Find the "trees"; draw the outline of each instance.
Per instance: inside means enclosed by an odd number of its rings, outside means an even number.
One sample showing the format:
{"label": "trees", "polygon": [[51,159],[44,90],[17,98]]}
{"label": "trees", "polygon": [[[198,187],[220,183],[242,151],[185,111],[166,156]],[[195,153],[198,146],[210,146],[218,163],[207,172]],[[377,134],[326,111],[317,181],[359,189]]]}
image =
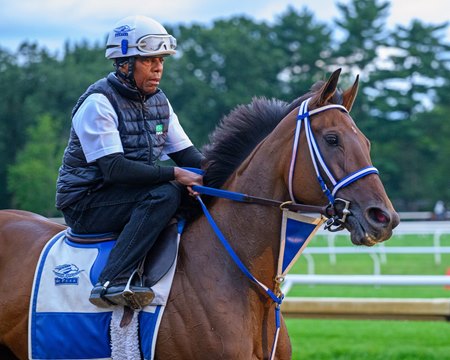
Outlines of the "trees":
{"label": "trees", "polygon": [[397,157],[395,173],[396,186],[391,186],[394,190],[392,194],[408,208],[417,209],[424,208],[431,209],[436,200],[441,199],[449,202],[448,162],[449,149],[448,122],[444,115],[444,109],[448,110],[448,103],[441,103],[449,94],[450,46],[441,40],[446,25],[428,25],[418,20],[413,20],[409,26],[397,26],[388,41],[389,51],[386,57],[384,68],[378,70],[375,77],[375,87],[378,91],[375,100],[377,112],[376,117],[390,120],[399,123],[395,128],[399,129],[385,134],[384,142],[391,143],[392,153]]}
{"label": "trees", "polygon": [[0,98],[0,150],[1,154],[0,169],[0,203],[2,207],[8,207],[10,199],[10,195],[7,189],[7,167],[14,162],[17,150],[23,143],[23,135],[20,130],[20,121],[23,116],[21,113],[20,99],[15,92],[14,84],[20,76],[21,70],[19,66],[12,55],[0,49],[0,92],[2,95]]}
{"label": "trees", "polygon": [[40,116],[35,124],[29,127],[26,132],[27,136],[27,141],[25,147],[18,152],[15,164],[11,165],[8,170],[8,190],[13,194],[12,205],[14,208],[25,209],[47,216],[56,216],[57,212],[54,205],[56,176],[61,160],[61,155],[64,148],[58,136],[58,128],[50,115],[46,114]]}
{"label": "trees", "polygon": [[414,120],[416,114],[425,112],[431,109],[438,99],[437,94],[443,91],[443,87],[448,80],[450,45],[442,41],[446,24],[436,25],[428,25],[418,20],[413,20],[409,26],[397,26],[391,33],[384,50],[385,54],[383,62],[378,68],[376,73],[373,77],[373,89],[378,111],[375,116],[392,120]]}
{"label": "trees", "polygon": [[261,96],[274,97],[279,89],[277,76],[281,57],[280,51],[271,44],[271,29],[266,23],[256,23],[245,17],[237,17],[229,20],[217,20],[211,27],[195,24],[190,27],[182,26],[172,29],[179,42],[177,57],[166,62],[162,87],[168,96],[190,136],[196,144],[203,144],[208,140],[207,136],[214,128],[221,118],[237,105],[250,102],[253,96]]}
{"label": "trees", "polygon": [[313,83],[324,78],[325,71],[334,71],[332,47],[331,30],[329,26],[316,20],[313,13],[306,8],[299,12],[290,5],[286,11],[278,17],[273,28],[273,48],[281,53],[281,59],[278,65],[278,77],[282,83],[281,91],[278,97],[281,95],[291,100],[307,92]]}
{"label": "trees", "polygon": [[386,25],[387,15],[389,8],[389,3],[385,1],[373,0],[355,0],[346,4],[338,2],[338,7],[340,11],[340,16],[336,21],[338,32],[342,34],[335,47],[336,64],[347,69],[344,73],[361,76],[360,93],[352,111],[354,118],[358,120],[358,125],[373,141],[384,139],[384,130],[390,126],[386,121],[387,119],[374,116],[378,108],[374,103],[374,97],[375,77],[383,66],[382,53],[386,45],[389,34]]}
{"label": "trees", "polygon": [[[16,156],[27,146],[28,138],[27,129],[36,126],[41,116],[45,114],[51,118],[58,133],[58,138],[66,138],[70,127],[71,110],[78,98],[91,81],[107,73],[108,64],[104,59],[102,49],[83,44],[72,46],[66,43],[66,52],[61,60],[58,55],[49,54],[45,49],[40,49],[37,44],[32,44],[25,42],[20,47],[16,54],[10,54],[5,51],[0,50],[0,90],[2,94],[0,98],[0,149],[2,153],[2,161],[0,161],[0,208],[7,208],[15,205],[13,197],[17,197],[16,191],[28,191],[17,188],[13,193],[7,185],[8,167],[21,160]],[[49,185],[54,191],[54,181]]]}
{"label": "trees", "polygon": [[380,47],[385,46],[387,37],[386,20],[388,15],[389,5],[389,1],[369,0],[354,0],[346,4],[344,3],[336,3],[341,14],[341,18],[336,19],[336,24],[342,33],[342,39],[338,41],[335,54],[336,58],[336,63],[347,68],[346,70],[355,73],[363,73],[367,76],[376,69]]}
{"label": "trees", "polygon": [[[197,24],[166,26],[178,41],[178,55],[167,59],[161,86],[193,141],[200,146],[208,141],[208,135],[224,115],[237,105],[250,102],[253,96],[273,97],[289,101],[308,91],[313,82],[325,78],[327,72],[343,66],[349,86],[358,72],[361,76],[360,93],[352,111],[353,118],[372,141],[372,156],[390,195],[399,209],[429,209],[437,198],[450,203],[448,180],[449,134],[447,117],[450,99],[449,44],[443,35],[448,25],[426,24],[418,20],[390,29],[385,25],[390,3],[386,0],[352,0],[338,5],[341,13],[335,21],[319,22],[311,11],[290,6],[271,23],[255,21],[248,17],[240,16],[218,20],[208,25]],[[67,43],[62,54],[51,54],[34,44],[24,43],[15,55],[0,49],[0,148],[2,155],[0,165],[0,208],[19,207],[47,214],[51,213],[50,205],[36,195],[40,193],[53,200],[56,175],[55,159],[61,160],[63,144],[67,141],[71,112],[76,101],[89,85],[112,70],[110,63],[104,58],[103,44],[90,44],[85,41],[78,44]],[[31,181],[26,177],[31,173],[38,174]],[[31,204],[41,203],[43,208],[36,208]]]}

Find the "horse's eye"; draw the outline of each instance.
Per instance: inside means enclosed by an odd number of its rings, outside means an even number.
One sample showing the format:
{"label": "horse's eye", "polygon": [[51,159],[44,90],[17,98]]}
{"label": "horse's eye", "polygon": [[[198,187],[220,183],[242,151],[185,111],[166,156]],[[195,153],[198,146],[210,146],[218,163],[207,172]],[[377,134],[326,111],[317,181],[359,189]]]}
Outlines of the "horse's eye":
{"label": "horse's eye", "polygon": [[327,134],[326,136],[325,134],[325,139],[328,144],[335,146],[339,145],[339,143],[338,136],[334,134]]}

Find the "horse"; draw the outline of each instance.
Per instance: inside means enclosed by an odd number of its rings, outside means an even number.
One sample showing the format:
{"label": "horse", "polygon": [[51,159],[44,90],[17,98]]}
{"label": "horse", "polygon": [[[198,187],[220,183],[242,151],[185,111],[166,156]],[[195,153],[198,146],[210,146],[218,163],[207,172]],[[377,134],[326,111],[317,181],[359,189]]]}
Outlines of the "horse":
{"label": "horse", "polygon": [[[255,195],[281,203],[290,199],[296,203],[331,209],[330,218],[339,220],[339,228],[344,227],[350,232],[352,242],[356,245],[370,246],[389,239],[399,219],[376,171],[365,172],[360,178],[337,189],[343,202],[328,205],[330,200],[323,187],[336,190],[337,186],[322,170],[316,171],[312,153],[308,149],[308,131],[298,132],[298,151],[293,151],[300,109],[307,98],[311,131],[322,156],[326,160],[329,172],[339,179],[344,179],[361,169],[371,168],[370,144],[349,114],[357,94],[359,78],[345,92],[337,88],[340,72],[339,68],[326,80],[314,84],[309,92],[290,103],[274,99],[254,98],[251,104],[239,106],[223,119],[210,136],[210,143],[204,148],[205,162],[205,184],[230,191]],[[182,236],[172,288],[160,327],[156,347],[155,359],[267,359],[271,356],[273,335],[277,328],[273,314],[276,304],[242,273],[219,242],[205,216],[200,214],[189,221]],[[1,210],[0,215],[0,352],[2,359],[27,359],[27,328],[33,273],[42,248],[51,237],[66,228],[36,214],[15,210]],[[281,219],[281,212],[278,207],[243,203],[220,198],[209,198],[208,208],[217,225],[247,268],[262,283],[275,290]],[[293,351],[282,315],[274,359],[290,359]],[[317,174],[325,179],[319,185]]]}

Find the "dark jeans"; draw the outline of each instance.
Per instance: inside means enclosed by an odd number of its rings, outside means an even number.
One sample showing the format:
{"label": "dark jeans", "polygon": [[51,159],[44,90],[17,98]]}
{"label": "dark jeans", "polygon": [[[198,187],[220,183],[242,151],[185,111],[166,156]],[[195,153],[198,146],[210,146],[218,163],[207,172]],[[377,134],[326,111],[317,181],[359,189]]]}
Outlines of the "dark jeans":
{"label": "dark jeans", "polygon": [[174,215],[180,203],[181,192],[179,187],[171,183],[166,183],[161,185],[151,186],[133,186],[119,185],[107,186],[91,193],[73,205],[62,210],[67,225],[71,227],[74,232],[79,234],[114,232],[119,233],[116,243],[111,252],[107,263],[99,278],[99,282],[103,283],[109,280],[113,285],[125,283],[140,261],[154,244],[159,234]]}

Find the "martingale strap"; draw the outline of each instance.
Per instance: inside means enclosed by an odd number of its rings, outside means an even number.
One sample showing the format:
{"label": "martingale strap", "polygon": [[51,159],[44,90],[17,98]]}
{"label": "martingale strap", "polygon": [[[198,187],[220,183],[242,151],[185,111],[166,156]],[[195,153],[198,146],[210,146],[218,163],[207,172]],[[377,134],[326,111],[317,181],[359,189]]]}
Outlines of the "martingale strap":
{"label": "martingale strap", "polygon": [[[253,276],[237,255],[215,222],[212,216],[200,196],[197,197],[205,216],[216,235],[232,259],[239,268],[249,279],[263,290],[272,300],[275,304],[275,321],[276,329],[272,346],[270,360],[274,359],[281,326],[280,315],[280,309],[284,296],[279,287],[288,271],[298,259],[316,232],[323,223],[325,218],[314,218],[302,215],[286,208],[282,208],[283,213],[281,233],[280,234],[280,248],[278,260],[277,274],[275,278],[276,282],[276,293]],[[199,186],[194,186],[193,190],[201,193],[220,197],[238,201],[243,201],[243,194]]]}
{"label": "martingale strap", "polygon": [[284,295],[280,290],[279,286],[287,273],[300,256],[318,229],[324,222],[324,218],[313,218],[301,215],[288,209],[289,208],[283,207],[283,203],[274,200],[252,197],[245,194],[212,188],[204,186],[193,186],[193,190],[202,194],[224,198],[235,201],[249,203],[255,203],[272,206],[279,206],[283,213],[282,227],[280,237],[280,248],[276,280],[277,284],[277,294],[253,276],[237,255],[215,222],[213,218],[200,196],[197,197],[205,216],[216,235],[232,259],[239,268],[249,279],[263,290],[272,300],[275,304],[275,321],[276,329],[273,341],[270,359],[274,359],[281,326],[280,315],[280,310]]}
{"label": "martingale strap", "polygon": [[230,255],[233,260],[242,272],[252,281],[264,290],[269,297],[277,304],[281,304],[282,298],[279,297],[271,290],[269,288],[254,277],[247,268],[242,262],[232,248],[219,228],[215,222],[206,206],[200,196],[197,196],[197,200],[198,200],[207,219],[220,241]]}
{"label": "martingale strap", "polygon": [[275,355],[279,334],[281,325],[280,316],[280,309],[284,296],[282,293],[278,296],[269,288],[254,277],[247,268],[242,262],[232,248],[219,228],[212,217],[206,206],[199,195],[197,198],[207,219],[220,241],[227,251],[233,260],[242,272],[253,282],[263,289],[268,296],[274,301],[275,305],[275,319],[276,329],[274,337],[270,359],[273,360]]}

